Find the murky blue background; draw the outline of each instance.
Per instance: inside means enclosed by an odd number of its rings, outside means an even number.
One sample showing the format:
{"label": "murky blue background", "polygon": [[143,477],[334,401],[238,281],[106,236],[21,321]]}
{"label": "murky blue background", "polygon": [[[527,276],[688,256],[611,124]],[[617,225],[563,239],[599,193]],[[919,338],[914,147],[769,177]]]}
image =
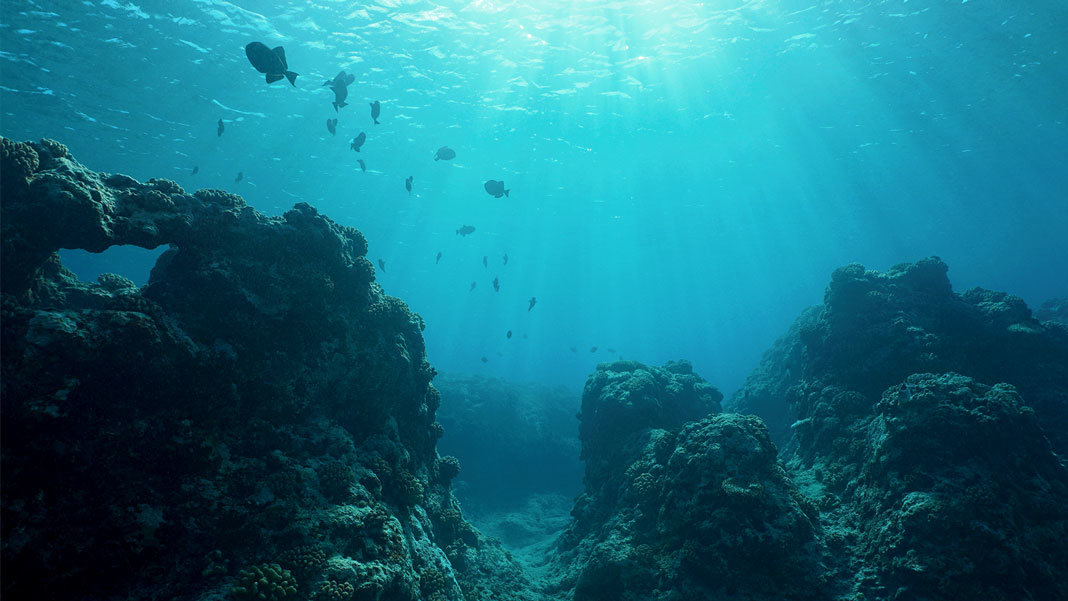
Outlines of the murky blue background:
{"label": "murky blue background", "polygon": [[[210,186],[237,192],[259,210],[275,215],[304,200],[369,237],[371,259],[386,261],[380,283],[426,318],[429,358],[440,369],[579,386],[595,363],[620,356],[652,362],[688,357],[700,373],[729,393],[803,307],[820,302],[831,269],[855,260],[877,269],[935,254],[948,261],[956,290],[978,285],[1020,294],[1033,306],[1068,289],[1068,4],[1061,0],[1009,1],[561,2],[356,2],[5,0],[0,5],[0,134],[16,139],[58,138],[92,169],[176,180],[189,190]],[[83,277],[114,270],[144,282],[151,256],[118,248],[99,257],[65,252],[65,261]],[[298,84],[269,84],[246,61],[243,47],[252,40],[284,46]],[[325,82],[342,69],[355,74],[348,105],[335,114]],[[504,180],[511,198],[492,199],[481,187],[488,178]],[[433,162],[434,151],[445,144],[458,152],[452,162]],[[362,130],[369,136],[361,154],[350,151],[348,142]],[[382,101],[381,125],[372,126],[367,102]],[[478,228],[466,238],[454,234],[464,224]],[[415,177],[412,196],[403,187],[407,176]],[[339,118],[336,138],[324,123]]]}

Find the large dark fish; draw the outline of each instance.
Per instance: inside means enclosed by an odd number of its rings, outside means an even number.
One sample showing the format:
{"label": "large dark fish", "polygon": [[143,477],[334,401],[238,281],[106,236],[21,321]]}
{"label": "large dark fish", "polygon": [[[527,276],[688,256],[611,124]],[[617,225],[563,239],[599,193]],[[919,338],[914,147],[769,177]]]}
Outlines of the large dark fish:
{"label": "large dark fish", "polygon": [[438,264],[440,261],[442,257],[442,253],[439,251],[436,256],[436,259],[435,264]]}
{"label": "large dark fish", "polygon": [[488,256],[484,256],[482,261],[484,266],[484,267],[488,268]]}
{"label": "large dark fish", "polygon": [[331,135],[336,135],[336,127],[339,119],[328,119],[326,124],[328,130]]}
{"label": "large dark fish", "polygon": [[372,119],[375,125],[379,124],[378,118],[381,112],[381,106],[379,101],[375,101],[370,104],[370,111]]}
{"label": "large dark fish", "polygon": [[529,301],[528,312],[535,306],[536,302],[537,302],[535,297],[531,297]]}
{"label": "large dark fish", "polygon": [[256,70],[266,75],[266,82],[269,84],[286,77],[295,88],[295,80],[298,74],[289,70],[284,51],[282,46],[271,49],[259,42],[252,42],[245,47],[247,59]]}
{"label": "large dark fish", "polygon": [[240,182],[243,178],[243,172],[239,172],[236,177],[235,179],[235,183]]}
{"label": "large dark fish", "polygon": [[488,180],[484,185],[485,191],[496,198],[500,198],[502,196],[509,196],[510,190],[504,188],[504,181]]}
{"label": "large dark fish", "polygon": [[473,281],[471,284],[469,291],[469,292],[474,290],[476,288],[477,284],[478,283]]}
{"label": "large dark fish", "polygon": [[406,178],[405,183],[405,187],[409,195],[411,195],[412,190],[413,176],[410,176]]}
{"label": "large dark fish", "polygon": [[217,136],[221,136],[223,133],[225,129],[224,124],[222,119],[218,119],[217,130]]}
{"label": "large dark fish", "polygon": [[598,347],[596,346],[592,346],[594,347],[591,347],[589,352],[591,353],[595,353],[598,349]]}
{"label": "large dark fish", "polygon": [[465,237],[475,231],[475,226],[463,225],[462,227],[456,230],[456,235],[460,235]]}
{"label": "large dark fish", "polygon": [[492,283],[494,288],[495,292],[499,292],[500,288],[499,280],[498,277],[495,277]]}
{"label": "large dark fish", "polygon": [[509,258],[507,253],[505,253],[502,258],[503,262],[503,265],[507,266]]}
{"label": "large dark fish", "polygon": [[454,159],[456,155],[455,151],[451,149],[446,146],[443,146],[437,150],[434,160],[436,161],[441,160],[449,160]]}
{"label": "large dark fish", "polygon": [[363,159],[358,159],[358,163],[360,167],[362,172],[366,172],[366,167],[365,163]]}
{"label": "large dark fish", "polygon": [[366,139],[366,132],[360,132],[353,140],[350,146],[351,149],[357,151],[355,152],[360,152],[361,146],[365,143]]}
{"label": "large dark fish", "polygon": [[506,337],[507,339],[511,339],[513,334],[511,330],[508,330],[506,333]]}
{"label": "large dark fish", "polygon": [[383,259],[378,259],[378,264],[381,270],[384,272],[386,271],[385,263]]}
{"label": "large dark fish", "polygon": [[191,175],[196,175],[199,171],[199,166],[194,166]]}
{"label": "large dark fish", "polygon": [[322,85],[330,87],[335,94],[335,100],[333,103],[336,113],[340,107],[348,106],[345,100],[347,97],[347,86],[355,81],[355,76],[342,71],[332,80],[327,81]]}

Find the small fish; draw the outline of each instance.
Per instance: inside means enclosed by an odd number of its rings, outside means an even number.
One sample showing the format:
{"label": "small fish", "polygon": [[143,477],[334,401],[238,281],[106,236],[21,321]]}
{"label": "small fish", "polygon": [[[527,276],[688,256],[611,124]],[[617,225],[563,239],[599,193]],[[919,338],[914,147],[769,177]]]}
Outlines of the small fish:
{"label": "small fish", "polygon": [[365,163],[363,159],[358,159],[358,163],[360,167],[362,172],[366,172],[366,167]]}
{"label": "small fish", "polygon": [[475,231],[475,227],[467,225],[463,225],[462,227],[456,230],[456,235],[460,235],[465,237]]}
{"label": "small fish", "polygon": [[218,121],[217,128],[217,136],[221,137],[225,129],[224,123],[221,117]]}
{"label": "small fish", "polygon": [[442,252],[439,251],[436,256],[436,259],[435,264],[438,264],[440,261],[442,257]]}
{"label": "small fish", "polygon": [[513,334],[511,330],[508,330],[506,333],[506,337],[507,339],[511,339]]}
{"label": "small fish", "polygon": [[484,185],[485,191],[496,198],[499,198],[503,196],[509,196],[510,189],[504,189],[504,181],[488,180]]}
{"label": "small fish", "polygon": [[322,85],[330,87],[335,94],[335,99],[332,104],[337,112],[340,107],[348,106],[346,102],[344,102],[347,97],[347,86],[355,81],[355,76],[350,74],[348,76],[343,70],[332,80],[327,81]]}
{"label": "small fish", "polygon": [[351,149],[357,151],[355,152],[360,152],[361,146],[365,143],[366,139],[366,132],[360,132],[353,140],[350,146]]}
{"label": "small fish", "polygon": [[234,183],[240,182],[243,178],[243,172],[239,172],[236,177],[234,181],[236,182]]}
{"label": "small fish", "polygon": [[591,347],[589,352],[591,353],[595,353],[596,352],[598,348],[597,346],[592,346],[594,347]]}
{"label": "small fish", "polygon": [[537,302],[535,297],[531,297],[529,301],[528,312],[535,306],[536,302]]}
{"label": "small fish", "polygon": [[469,292],[474,290],[476,288],[477,284],[478,283],[473,281],[471,284],[469,291]]}
{"label": "small fish", "polygon": [[381,112],[381,106],[379,101],[375,101],[370,104],[370,114],[375,125],[379,124],[378,118]]}
{"label": "small fish", "polygon": [[493,281],[493,287],[495,291],[495,292],[499,292],[500,286],[498,277],[495,277]]}
{"label": "small fish", "polygon": [[612,348],[607,348],[606,351],[612,354],[616,354],[616,350]]}
{"label": "small fish", "polygon": [[436,161],[441,160],[449,160],[454,159],[456,155],[455,151],[446,146],[443,146],[437,150],[434,160]]}
{"label": "small fish", "polygon": [[385,262],[383,259],[378,259],[378,264],[381,270],[384,272],[386,271]]}
{"label": "small fish", "polygon": [[484,256],[482,262],[485,268],[488,268],[488,256]]}
{"label": "small fish", "polygon": [[521,338],[525,340],[529,338],[528,335],[524,333],[521,337]]}
{"label": "small fish", "polygon": [[326,125],[328,130],[331,135],[336,135],[336,127],[339,119],[334,119],[327,119]]}
{"label": "small fish", "polygon": [[505,253],[502,258],[503,262],[503,265],[507,266],[509,258],[507,253]]}
{"label": "small fish", "polygon": [[571,345],[570,350],[572,353],[576,353],[577,351],[576,347]]}
{"label": "small fish", "polygon": [[271,49],[261,42],[250,42],[245,48],[247,58],[253,67],[258,71],[265,74],[267,83],[272,83],[286,77],[295,88],[295,80],[298,74],[289,70],[283,46]]}
{"label": "small fish", "polygon": [[488,363],[488,358],[484,356],[482,357],[481,358],[481,362],[486,363]]}
{"label": "small fish", "polygon": [[199,166],[194,166],[191,175],[196,175],[199,171]]}
{"label": "small fish", "polygon": [[412,191],[413,176],[410,176],[405,179],[405,188],[407,191],[410,196]]}

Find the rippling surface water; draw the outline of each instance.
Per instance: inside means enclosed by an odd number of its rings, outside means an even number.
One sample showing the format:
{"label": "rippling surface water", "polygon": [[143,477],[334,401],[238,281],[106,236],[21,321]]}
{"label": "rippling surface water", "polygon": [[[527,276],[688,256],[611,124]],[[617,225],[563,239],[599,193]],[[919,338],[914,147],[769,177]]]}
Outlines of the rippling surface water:
{"label": "rippling surface water", "polygon": [[[271,215],[303,200],[367,234],[382,285],[426,317],[429,357],[439,368],[578,385],[596,362],[620,356],[651,362],[686,356],[711,381],[730,391],[804,306],[818,303],[832,268],[856,260],[880,269],[936,253],[948,262],[957,289],[978,285],[1018,293],[1032,304],[1068,292],[1068,5],[1062,1],[710,2],[353,2],[6,0],[0,4],[0,134],[17,139],[56,137],[93,169],[176,180],[188,189],[225,187]],[[283,46],[297,82],[267,84],[244,57],[250,41]],[[71,253],[67,261],[81,273],[106,270],[145,275],[151,258],[119,251],[92,258]],[[335,113],[325,82],[343,69],[355,75],[346,106]],[[509,197],[495,199],[482,188],[487,179],[504,180]],[[363,130],[368,138],[359,155],[350,150],[350,140]],[[368,102],[382,102],[381,125],[372,125]],[[434,162],[434,151],[447,144],[457,158]],[[477,229],[465,238],[455,232],[465,224]],[[325,125],[338,118],[336,137]]]}

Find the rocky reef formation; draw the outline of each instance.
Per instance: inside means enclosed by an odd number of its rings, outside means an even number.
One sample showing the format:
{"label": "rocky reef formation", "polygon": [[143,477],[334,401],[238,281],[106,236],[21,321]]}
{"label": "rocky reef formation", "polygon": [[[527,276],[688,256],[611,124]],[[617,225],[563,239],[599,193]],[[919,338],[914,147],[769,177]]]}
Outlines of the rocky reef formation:
{"label": "rocky reef formation", "polygon": [[829,581],[840,598],[889,599],[1068,599],[1068,477],[1063,458],[1068,448],[1068,334],[1064,328],[1035,319],[1021,298],[977,288],[958,295],[952,291],[943,261],[933,258],[892,268],[884,274],[851,264],[834,272],[823,306],[807,310],[773,348],[730,403],[733,410],[754,413],[783,428],[776,433],[784,446],[780,457],[793,481],[817,509]]}
{"label": "rocky reef formation", "polygon": [[1055,298],[1045,301],[1035,312],[1036,319],[1045,322],[1052,322],[1068,328],[1068,298]]}
{"label": "rocky reef formation", "polygon": [[[364,237],[300,203],[280,218],[265,217],[228,192],[207,189],[189,195],[174,182],[95,173],[84,168],[56,141],[23,144],[0,138],[2,258],[2,528],[3,595],[13,599],[371,599],[380,600],[533,599],[532,587],[515,563],[465,521],[449,487],[457,467],[434,450],[442,431],[434,416],[441,396],[430,384],[435,372],[425,358],[421,319],[376,285]],[[95,283],[80,282],[60,264],[55,251],[67,247],[99,252],[118,244],[171,247],[159,259],[146,286],[138,289],[122,276],[106,274]]]}
{"label": "rocky reef formation", "polygon": [[1036,319],[1023,300],[1010,294],[975,288],[958,295],[952,291],[945,262],[933,257],[910,264],[900,264],[883,274],[854,263],[834,271],[823,305],[807,310],[774,346],[729,404],[732,410],[759,415],[769,424],[776,443],[783,444],[790,438],[789,425],[811,417],[813,408],[806,406],[797,386],[836,386],[858,394],[856,412],[869,414],[885,389],[902,383],[911,373],[961,373],[988,385],[1004,382],[1014,385],[1038,415],[1058,453],[1068,453],[1068,336],[1062,328],[1051,327]]}
{"label": "rocky reef formation", "polygon": [[659,369],[628,361],[600,365],[587,382],[580,416],[586,491],[575,504],[572,524],[558,543],[554,565],[558,579],[554,593],[575,601],[741,599],[821,599],[815,527],[803,499],[777,462],[776,450],[759,418],[719,413],[722,394],[695,374],[688,362],[670,363]]}

